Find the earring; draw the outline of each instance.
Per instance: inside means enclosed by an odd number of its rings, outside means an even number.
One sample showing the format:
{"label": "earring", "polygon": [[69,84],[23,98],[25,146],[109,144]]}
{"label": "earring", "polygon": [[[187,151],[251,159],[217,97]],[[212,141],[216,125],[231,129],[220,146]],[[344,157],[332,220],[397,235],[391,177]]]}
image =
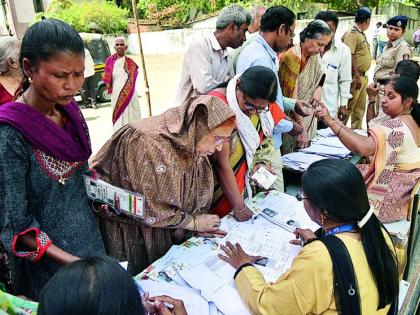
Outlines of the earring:
{"label": "earring", "polygon": [[321,218],[320,222],[321,220],[320,224],[323,229],[324,223],[324,216],[321,212],[321,216],[320,220]]}
{"label": "earring", "polygon": [[28,80],[29,84],[32,84],[33,82],[31,77],[28,77]]}

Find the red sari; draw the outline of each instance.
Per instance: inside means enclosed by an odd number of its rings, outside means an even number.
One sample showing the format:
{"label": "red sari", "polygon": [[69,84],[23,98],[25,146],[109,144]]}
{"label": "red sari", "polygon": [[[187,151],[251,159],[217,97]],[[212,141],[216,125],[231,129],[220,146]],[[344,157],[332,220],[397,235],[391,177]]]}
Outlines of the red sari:
{"label": "red sari", "polygon": [[13,95],[12,95],[7,91],[1,83],[0,85],[0,105],[2,105],[6,103],[12,102],[13,100]]}

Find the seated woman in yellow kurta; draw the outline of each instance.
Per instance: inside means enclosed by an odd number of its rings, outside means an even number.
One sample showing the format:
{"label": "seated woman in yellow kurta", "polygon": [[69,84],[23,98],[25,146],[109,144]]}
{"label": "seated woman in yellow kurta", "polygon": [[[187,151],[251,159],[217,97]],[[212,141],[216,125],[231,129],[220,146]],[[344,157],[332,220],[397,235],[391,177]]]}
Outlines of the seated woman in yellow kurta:
{"label": "seated woman in yellow kurta", "polygon": [[[302,197],[305,209],[311,219],[322,227],[323,239],[328,238],[334,235],[343,242],[349,254],[355,274],[356,292],[360,298],[360,315],[378,315],[387,314],[391,303],[395,302],[398,291],[398,279],[397,262],[392,245],[391,240],[370,207],[363,177],[354,165],[344,160],[322,160],[312,164],[302,177]],[[240,296],[253,314],[319,314],[330,315],[343,314],[343,309],[338,310],[334,293],[339,291],[335,285],[332,259],[326,246],[321,241],[317,241],[313,232],[309,230],[296,229],[295,233],[297,237],[302,237],[306,244],[293,262],[289,270],[273,283],[266,283],[262,274],[253,265],[260,257],[250,256],[244,253],[239,244],[234,245],[228,242],[226,246],[221,246],[227,256],[218,255],[238,270],[235,275],[235,284]],[[294,240],[290,242],[299,245],[300,241]]]}

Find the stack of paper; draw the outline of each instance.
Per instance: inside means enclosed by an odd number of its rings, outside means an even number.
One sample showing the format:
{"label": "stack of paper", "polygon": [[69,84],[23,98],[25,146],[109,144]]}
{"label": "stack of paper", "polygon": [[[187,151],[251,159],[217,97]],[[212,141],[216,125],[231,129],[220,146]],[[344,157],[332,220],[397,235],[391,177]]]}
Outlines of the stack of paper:
{"label": "stack of paper", "polygon": [[326,146],[339,148],[343,148],[344,146],[343,144],[338,137],[315,137],[312,141],[312,145],[314,145],[314,144]]}
{"label": "stack of paper", "polygon": [[309,154],[302,152],[293,152],[282,156],[282,161],[284,166],[289,168],[292,169],[300,171],[304,171],[313,163],[320,160],[328,158],[329,157],[313,154]]}
{"label": "stack of paper", "polygon": [[323,137],[331,137],[335,136],[335,135],[331,128],[329,126],[328,128],[322,129],[317,130],[317,134]]}
{"label": "stack of paper", "polygon": [[338,147],[328,146],[320,144],[313,144],[307,148],[301,149],[299,150],[302,152],[319,155],[320,156],[325,156],[331,158],[345,158],[349,156],[351,152],[351,151],[347,149],[344,145],[342,147]]}
{"label": "stack of paper", "polygon": [[304,171],[313,163],[320,160],[328,158],[345,158],[349,157],[351,153],[342,143],[339,138],[334,135],[330,128],[318,130],[318,134],[312,141],[311,145],[307,148],[301,149],[297,152],[287,154],[282,157],[283,164],[285,167],[299,171]]}

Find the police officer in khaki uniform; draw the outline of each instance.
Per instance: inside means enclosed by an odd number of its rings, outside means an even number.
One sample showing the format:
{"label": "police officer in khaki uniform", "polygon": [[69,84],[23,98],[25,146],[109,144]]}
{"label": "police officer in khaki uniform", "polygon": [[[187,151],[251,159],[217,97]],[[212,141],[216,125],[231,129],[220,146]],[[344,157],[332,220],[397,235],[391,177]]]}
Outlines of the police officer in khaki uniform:
{"label": "police officer in khaki uniform", "polygon": [[352,129],[362,129],[362,122],[366,106],[366,90],[368,83],[367,72],[370,68],[371,62],[370,46],[364,33],[364,31],[368,29],[370,22],[371,14],[369,8],[363,7],[357,11],[355,19],[355,25],[343,35],[342,40],[350,49],[352,54],[352,76],[353,80],[350,92],[353,96],[350,100],[347,107],[348,113],[347,119],[345,120],[345,124],[351,116],[351,125]]}
{"label": "police officer in khaki uniform", "polygon": [[368,125],[378,124],[388,119],[388,115],[384,114],[379,105],[379,100],[384,94],[384,85],[386,82],[394,73],[395,68],[398,62],[402,60],[409,60],[412,55],[412,51],[410,45],[404,40],[403,35],[408,22],[408,17],[404,16],[394,16],[387,23],[388,27],[387,32],[388,42],[381,56],[378,57],[374,73],[374,80],[377,90],[379,87],[379,93],[376,101],[369,101],[367,120],[369,120],[376,116],[373,122]]}

